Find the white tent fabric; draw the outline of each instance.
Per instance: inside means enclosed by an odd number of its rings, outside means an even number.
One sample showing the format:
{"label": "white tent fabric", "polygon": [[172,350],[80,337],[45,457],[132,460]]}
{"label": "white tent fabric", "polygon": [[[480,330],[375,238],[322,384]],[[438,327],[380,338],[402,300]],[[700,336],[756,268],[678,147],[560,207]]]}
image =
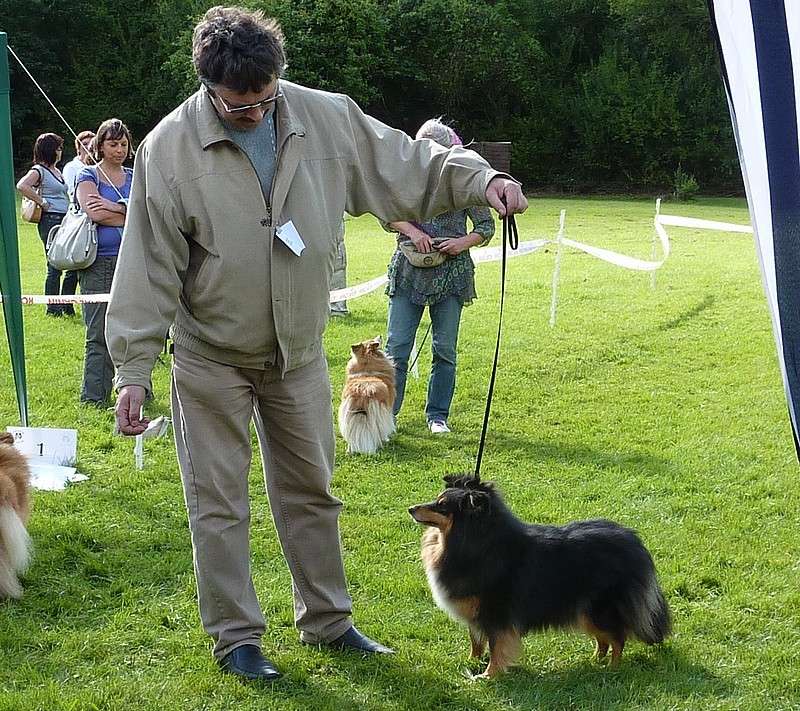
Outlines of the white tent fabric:
{"label": "white tent fabric", "polygon": [[799,458],[798,421],[800,414],[800,143],[800,112],[800,0],[708,0],[716,37],[749,207],[792,423],[795,445]]}

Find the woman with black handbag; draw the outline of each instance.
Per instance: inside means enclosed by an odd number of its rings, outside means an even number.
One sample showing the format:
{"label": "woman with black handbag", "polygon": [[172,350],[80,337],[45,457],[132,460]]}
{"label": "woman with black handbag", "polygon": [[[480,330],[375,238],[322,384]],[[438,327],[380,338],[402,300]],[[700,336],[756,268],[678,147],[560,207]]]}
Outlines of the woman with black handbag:
{"label": "woman with black handbag", "polygon": [[[61,158],[64,143],[63,138],[53,133],[40,134],[35,142],[33,152],[33,166],[19,181],[16,186],[20,193],[41,207],[41,216],[38,222],[38,232],[46,252],[48,235],[53,226],[60,225],[67,212],[69,204],[67,186],[57,165]],[[71,296],[75,294],[77,283],[77,274],[71,270],[64,273],[62,283],[62,271],[54,268],[48,264],[45,285],[45,295],[54,295]],[[76,315],[72,304],[47,304],[46,315],[55,317]]]}

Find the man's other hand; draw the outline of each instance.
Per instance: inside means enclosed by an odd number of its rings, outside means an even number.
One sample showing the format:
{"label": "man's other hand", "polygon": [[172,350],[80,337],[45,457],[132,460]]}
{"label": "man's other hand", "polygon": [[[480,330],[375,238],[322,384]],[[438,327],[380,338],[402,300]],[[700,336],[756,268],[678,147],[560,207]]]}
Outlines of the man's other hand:
{"label": "man's other hand", "polygon": [[146,391],[144,387],[137,385],[129,385],[123,387],[119,392],[115,411],[117,426],[121,434],[133,436],[140,434],[147,428],[150,420],[140,414],[146,395]]}

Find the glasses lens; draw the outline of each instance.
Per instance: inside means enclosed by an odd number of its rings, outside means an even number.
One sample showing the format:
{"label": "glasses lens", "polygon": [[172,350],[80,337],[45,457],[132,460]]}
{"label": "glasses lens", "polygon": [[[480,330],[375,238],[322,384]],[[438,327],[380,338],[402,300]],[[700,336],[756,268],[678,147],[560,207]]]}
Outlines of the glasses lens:
{"label": "glasses lens", "polygon": [[277,93],[273,96],[256,103],[243,106],[230,107],[223,97],[214,91],[208,84],[204,84],[205,88],[211,96],[217,98],[226,112],[230,114],[237,114],[246,112],[256,108],[264,109],[283,95],[281,93]]}

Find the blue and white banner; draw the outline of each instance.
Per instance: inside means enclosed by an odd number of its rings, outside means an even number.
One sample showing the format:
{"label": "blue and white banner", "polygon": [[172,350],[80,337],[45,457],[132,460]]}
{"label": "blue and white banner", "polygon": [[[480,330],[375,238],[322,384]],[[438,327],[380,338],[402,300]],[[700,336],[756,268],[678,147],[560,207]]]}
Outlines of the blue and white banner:
{"label": "blue and white banner", "polygon": [[748,202],[791,418],[796,449],[799,457],[798,420],[800,413],[800,149],[798,139],[800,129],[800,0],[708,0],[712,22],[715,32]]}

